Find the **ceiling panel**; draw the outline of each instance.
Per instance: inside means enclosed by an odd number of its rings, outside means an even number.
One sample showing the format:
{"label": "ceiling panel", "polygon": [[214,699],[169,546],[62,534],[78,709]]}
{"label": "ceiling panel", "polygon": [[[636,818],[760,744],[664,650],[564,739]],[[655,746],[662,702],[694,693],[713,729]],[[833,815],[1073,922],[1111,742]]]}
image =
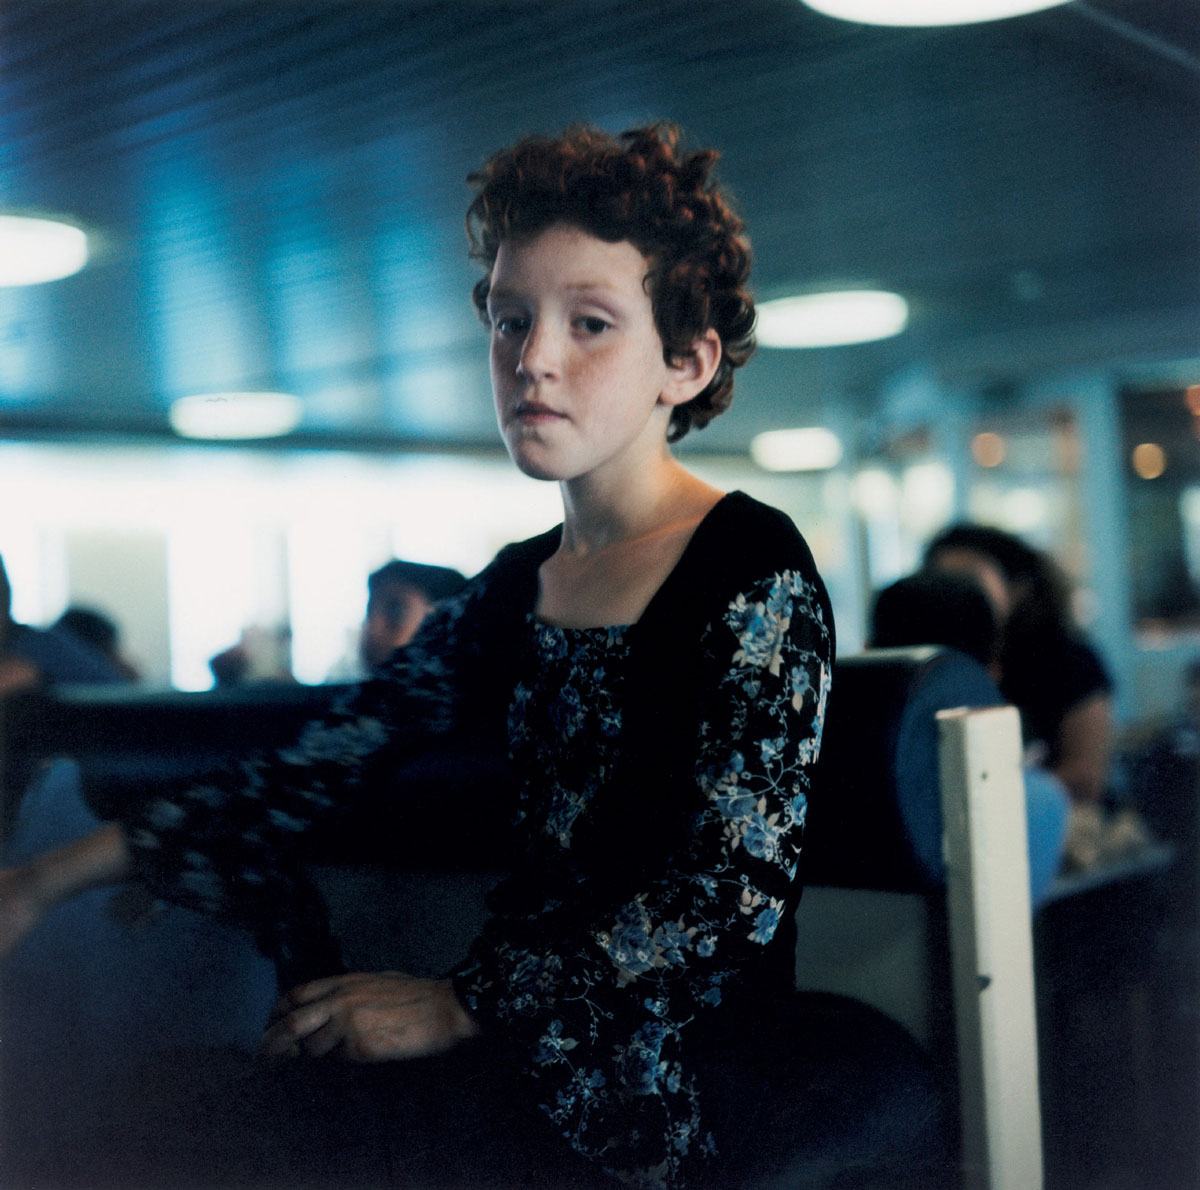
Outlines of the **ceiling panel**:
{"label": "ceiling panel", "polygon": [[71,430],[162,435],[173,397],[216,388],[285,387],[306,400],[301,438],[381,448],[493,441],[484,334],[467,299],[475,268],[464,258],[465,175],[489,152],[522,134],[588,119],[612,129],[663,116],[723,151],[722,173],[750,223],[761,296],[831,285],[874,283],[901,289],[914,303],[911,329],[887,343],[800,353],[761,352],[745,371],[735,409],[704,434],[711,445],[737,448],[757,429],[817,416],[834,400],[869,401],[895,373],[919,364],[953,384],[1011,381],[1045,368],[1200,355],[1200,25],[1193,0],[1096,0],[1012,21],[940,30],[885,30],[830,20],[791,0],[417,4],[400,0],[146,0],[7,0],[0,9],[0,209],[60,211],[85,223],[99,248],[91,268],[61,283],[0,292],[0,435],[56,434]]}

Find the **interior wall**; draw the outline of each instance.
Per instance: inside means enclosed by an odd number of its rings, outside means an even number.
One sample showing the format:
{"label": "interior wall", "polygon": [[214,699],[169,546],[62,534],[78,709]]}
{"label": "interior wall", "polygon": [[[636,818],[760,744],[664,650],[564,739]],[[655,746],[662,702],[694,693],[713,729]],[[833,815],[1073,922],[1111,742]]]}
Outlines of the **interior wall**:
{"label": "interior wall", "polygon": [[70,530],[63,535],[67,577],[67,603],[100,609],[121,608],[120,632],[123,652],[142,674],[144,681],[156,685],[169,684],[168,556],[166,535],[156,530]]}

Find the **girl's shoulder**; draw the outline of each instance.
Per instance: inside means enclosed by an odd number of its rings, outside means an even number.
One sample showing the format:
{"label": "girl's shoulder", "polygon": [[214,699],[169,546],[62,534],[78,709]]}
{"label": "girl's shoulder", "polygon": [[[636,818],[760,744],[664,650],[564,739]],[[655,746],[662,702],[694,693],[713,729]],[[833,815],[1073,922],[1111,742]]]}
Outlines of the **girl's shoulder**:
{"label": "girl's shoulder", "polygon": [[787,514],[740,491],[733,491],[719,501],[698,528],[669,582],[716,594],[735,593],[746,585],[756,584],[788,571],[816,585],[824,597],[824,589],[810,549],[801,532]]}
{"label": "girl's shoulder", "polygon": [[735,490],[722,498],[713,508],[697,530],[698,538],[702,533],[708,541],[736,550],[750,558],[769,555],[811,563],[811,553],[800,531],[790,517],[781,510],[758,500],[739,490]]}
{"label": "girl's shoulder", "polygon": [[542,563],[552,555],[561,541],[562,524],[551,529],[527,539],[509,544],[503,547],[492,560],[472,581],[470,585],[490,592],[505,586],[521,587],[532,584],[536,586],[538,570]]}
{"label": "girl's shoulder", "polygon": [[785,513],[736,490],[719,501],[698,528],[682,557],[651,603],[640,624],[669,630],[686,638],[696,639],[703,626],[722,618],[739,599],[757,601],[765,591],[785,588],[811,606],[812,612],[832,635],[833,615],[828,595],[804,536]]}

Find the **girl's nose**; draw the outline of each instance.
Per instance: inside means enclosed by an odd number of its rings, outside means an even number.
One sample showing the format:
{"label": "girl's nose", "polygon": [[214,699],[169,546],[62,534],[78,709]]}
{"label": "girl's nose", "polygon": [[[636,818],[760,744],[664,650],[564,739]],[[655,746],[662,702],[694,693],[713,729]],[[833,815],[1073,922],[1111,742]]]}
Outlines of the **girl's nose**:
{"label": "girl's nose", "polygon": [[555,375],[559,367],[560,346],[552,328],[544,321],[534,320],[524,338],[518,365],[518,373],[530,380],[538,380]]}

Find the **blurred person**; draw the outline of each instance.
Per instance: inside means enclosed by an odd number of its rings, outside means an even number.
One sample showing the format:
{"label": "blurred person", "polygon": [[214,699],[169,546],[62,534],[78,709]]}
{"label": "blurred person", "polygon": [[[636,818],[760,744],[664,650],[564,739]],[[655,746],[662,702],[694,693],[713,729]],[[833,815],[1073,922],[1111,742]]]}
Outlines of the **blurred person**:
{"label": "blurred person", "polygon": [[998,626],[993,606],[974,580],[951,573],[919,572],[893,583],[876,594],[871,615],[871,647],[879,648],[931,644],[944,645],[969,655],[990,671],[995,663],[998,638]]}
{"label": "blurred person", "polygon": [[20,623],[11,618],[12,590],[3,562],[0,557],[0,694],[8,694],[60,684],[111,684],[129,680],[124,672],[105,654],[58,627],[42,629]]}
{"label": "blurred person", "polygon": [[140,680],[140,670],[123,654],[118,626],[110,616],[94,608],[71,605],[60,617],[54,626],[69,633],[109,659],[116,668],[130,681]]}
{"label": "blurred person", "polygon": [[268,628],[252,625],[242,629],[238,642],[209,658],[208,664],[217,688],[223,688],[251,684],[290,684],[296,681],[291,669],[291,628],[285,625]]}
{"label": "blurred person", "polygon": [[[748,249],[740,221],[712,178],[714,151],[684,152],[674,127],[656,124],[614,137],[588,126],[519,142],[471,175],[470,244],[484,271],[473,297],[490,333],[492,382],[501,435],[521,472],[559,485],[564,515],[558,528],[504,550],[331,716],[309,727],[295,745],[196,786],[166,787],[82,841],[0,875],[0,947],[10,949],[73,891],[137,876],[160,896],[247,924],[291,987],[270,1018],[263,1045],[274,1061],[241,1074],[232,1093],[181,1104],[176,1122],[150,1121],[142,1150],[117,1135],[95,1160],[135,1153],[192,1177],[308,1185],[629,1184],[663,1188],[722,1183],[718,1154],[771,1144],[728,1088],[729,1059],[791,1010],[801,843],[833,666],[833,612],[807,545],[789,518],[741,493],[721,493],[684,469],[668,446],[730,406],[734,373],[754,349]],[[291,862],[301,839],[354,804],[371,777],[442,742],[474,751],[503,747],[518,790],[511,807],[521,832],[521,860],[492,895],[491,916],[462,965],[441,979],[340,969]],[[871,1159],[873,1142],[832,1110],[803,1117],[813,1169]],[[421,797],[404,822],[451,854],[459,825],[452,805]],[[171,1094],[200,1093],[191,1064]],[[829,1074],[848,1068],[844,1049]]]}
{"label": "blurred person", "polygon": [[368,602],[360,640],[361,659],[368,672],[385,664],[397,649],[407,645],[436,603],[460,592],[467,583],[465,576],[451,568],[394,559],[368,576]]}
{"label": "blurred person", "polygon": [[220,689],[244,684],[250,669],[250,657],[244,642],[240,638],[238,642],[220,651],[209,658],[208,665],[215,684]]}
{"label": "blurred person", "polygon": [[[871,615],[870,646],[876,648],[927,645],[939,645],[962,652],[987,669],[993,678],[999,639],[999,625],[992,603],[976,579],[950,571],[921,571],[896,581],[876,594]],[[1066,853],[1071,801],[1061,781],[1028,756],[1023,766],[1031,903],[1035,909],[1043,902],[1063,864]],[[1004,701],[1001,691],[995,688],[995,703]]]}
{"label": "blurred person", "polygon": [[1103,799],[1108,779],[1112,738],[1112,679],[1099,655],[1072,622],[1067,581],[1049,557],[1010,533],[985,525],[957,524],[940,533],[926,546],[924,568],[962,574],[974,579],[992,602],[1000,633],[994,670],[1002,694],[1020,710],[1025,741],[1033,757],[1063,782],[1075,804],[1096,805]]}

